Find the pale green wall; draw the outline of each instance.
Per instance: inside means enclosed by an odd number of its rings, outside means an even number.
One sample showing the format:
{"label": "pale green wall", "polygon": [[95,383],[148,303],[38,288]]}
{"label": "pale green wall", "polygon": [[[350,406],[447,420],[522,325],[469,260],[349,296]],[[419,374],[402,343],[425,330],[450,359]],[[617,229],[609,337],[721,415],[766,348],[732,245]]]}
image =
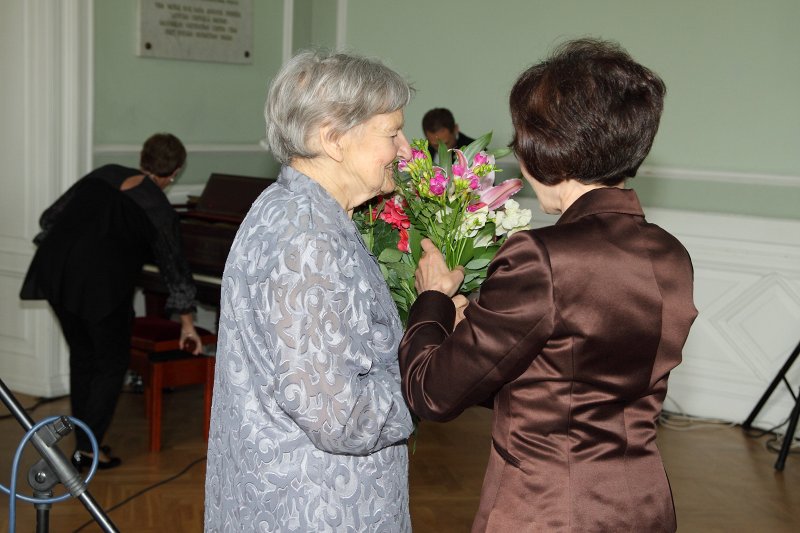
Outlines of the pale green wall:
{"label": "pale green wall", "polygon": [[[796,102],[800,86],[800,2],[796,0],[660,0],[402,0],[347,0],[347,50],[378,57],[411,79],[418,91],[406,114],[406,134],[419,137],[421,116],[432,106],[450,106],[464,131],[474,136],[492,128],[497,147],[512,137],[506,97],[514,80],[527,66],[545,57],[555,44],[568,38],[590,35],[619,41],[640,61],[660,73],[669,86],[663,122],[647,165],[677,169],[795,176],[800,182],[800,106]],[[281,64],[283,4],[282,0],[254,0],[254,61],[251,66],[140,58],[135,55],[136,0],[95,1],[95,5],[95,144],[138,144],[153,131],[173,131],[188,144],[256,144],[263,136],[263,105],[267,84]],[[677,180],[643,177],[631,181],[647,206],[791,218],[800,218],[800,187]],[[336,40],[336,0],[295,0],[293,49],[315,46],[334,48]],[[190,153],[189,165],[179,183],[201,183],[214,171],[256,175],[275,175],[278,165],[266,154]],[[136,165],[135,157],[98,154],[96,164],[112,161]]]}
{"label": "pale green wall", "polygon": [[293,22],[292,51],[309,47],[314,42],[313,31],[313,0],[294,0],[293,8]]}
{"label": "pale green wall", "polygon": [[[133,0],[94,1],[95,36],[94,144],[99,145],[130,144],[139,145],[154,131],[174,132],[186,145],[256,145],[264,136],[263,108],[268,82],[281,65],[283,1],[279,0],[254,0],[253,41],[253,62],[249,65],[143,58],[136,56],[137,1]],[[211,172],[223,172],[262,176],[276,175],[278,165],[265,153],[216,154],[190,152],[186,170],[178,180],[183,184],[205,182]],[[95,164],[115,162],[137,166],[137,157],[108,154],[96,154]]]}
{"label": "pale green wall", "polygon": [[292,48],[294,52],[310,48],[335,49],[336,43],[336,14],[337,2],[333,0],[294,0]]}
{"label": "pale green wall", "polygon": [[336,45],[336,34],[337,2],[334,0],[312,0],[314,7],[312,25],[312,33],[315,45],[330,49],[335,49]]}
{"label": "pale green wall", "polygon": [[[661,74],[669,90],[662,125],[646,165],[683,169],[797,176],[800,182],[800,59],[800,3],[796,0],[665,0],[437,0],[348,0],[347,49],[380,58],[412,80],[419,92],[406,112],[407,134],[421,136],[420,119],[427,109],[437,106],[451,107],[463,131],[474,136],[492,128],[497,146],[509,141],[512,131],[507,106],[508,93],[517,75],[529,65],[543,59],[555,44],[574,37],[593,36],[619,41],[637,59]],[[640,177],[631,182],[647,205],[683,209],[800,218],[800,188],[644,178]]]}

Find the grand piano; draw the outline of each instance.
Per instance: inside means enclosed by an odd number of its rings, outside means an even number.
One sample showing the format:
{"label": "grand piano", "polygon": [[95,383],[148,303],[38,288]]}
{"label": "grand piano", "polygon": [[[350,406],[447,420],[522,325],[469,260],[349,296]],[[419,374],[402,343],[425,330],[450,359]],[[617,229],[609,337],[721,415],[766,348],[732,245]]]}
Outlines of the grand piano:
{"label": "grand piano", "polygon": [[[253,202],[265,188],[274,183],[275,179],[212,173],[197,201],[175,207],[180,216],[183,252],[193,273],[198,292],[197,302],[219,310],[221,278],[229,250],[238,228]],[[145,313],[149,316],[163,316],[165,303],[168,293],[155,266],[146,264],[138,281],[145,300]]]}

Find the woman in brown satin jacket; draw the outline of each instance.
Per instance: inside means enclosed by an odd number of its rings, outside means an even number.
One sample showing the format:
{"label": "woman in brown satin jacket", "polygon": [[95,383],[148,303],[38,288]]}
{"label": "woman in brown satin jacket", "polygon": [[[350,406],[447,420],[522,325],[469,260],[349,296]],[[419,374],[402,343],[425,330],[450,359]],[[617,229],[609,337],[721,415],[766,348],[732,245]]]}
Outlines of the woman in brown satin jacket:
{"label": "woman in brown satin jacket", "polygon": [[666,394],[669,372],[680,362],[682,349],[697,312],[692,299],[693,274],[690,258],[681,243],[663,229],[646,221],[635,192],[624,188],[625,179],[633,177],[649,150],[658,127],[665,90],[662,80],[613,43],[582,39],[564,44],[552,57],[521,74],[509,97],[515,132],[513,148],[544,212],[562,215],[554,226],[521,232],[509,238],[492,263],[477,300],[467,305],[462,296],[451,299],[462,279],[461,271],[449,272],[431,241],[425,241],[416,281],[420,295],[410,313],[408,328],[399,351],[404,393],[412,410],[424,420],[446,421],[457,417],[466,407],[493,400],[492,448],[473,531],[516,532],[675,532],[676,522],[670,488],[656,443],[656,422]]}

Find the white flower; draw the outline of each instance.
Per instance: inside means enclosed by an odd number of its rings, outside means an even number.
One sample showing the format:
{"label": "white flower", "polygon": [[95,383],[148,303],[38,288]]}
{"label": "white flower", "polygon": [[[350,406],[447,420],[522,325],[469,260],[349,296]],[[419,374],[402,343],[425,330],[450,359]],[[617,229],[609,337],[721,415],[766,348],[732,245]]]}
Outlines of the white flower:
{"label": "white flower", "polygon": [[459,238],[470,238],[475,237],[480,229],[484,227],[488,219],[489,213],[488,207],[485,206],[473,212],[467,212],[458,231]]}
{"label": "white flower", "polygon": [[509,198],[504,205],[504,210],[500,210],[496,211],[494,217],[496,228],[495,232],[498,237],[507,233],[509,236],[519,231],[530,229],[530,222],[532,218],[532,213],[530,209],[519,209],[519,204],[515,201]]}

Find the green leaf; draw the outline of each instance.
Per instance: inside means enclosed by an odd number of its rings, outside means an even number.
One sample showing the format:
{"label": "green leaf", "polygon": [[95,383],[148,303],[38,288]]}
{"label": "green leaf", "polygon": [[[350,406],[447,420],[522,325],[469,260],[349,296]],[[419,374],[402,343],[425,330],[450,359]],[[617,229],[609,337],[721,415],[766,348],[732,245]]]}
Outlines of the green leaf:
{"label": "green leaf", "polygon": [[475,249],[474,258],[479,259],[487,259],[492,260],[497,253],[500,247],[499,245],[490,245],[492,246],[477,248]]}
{"label": "green leaf", "polygon": [[375,224],[373,232],[373,245],[371,249],[374,255],[378,256],[382,250],[389,248],[396,248],[399,241],[399,232],[390,226],[391,225],[383,221],[380,221]]}
{"label": "green leaf", "polygon": [[430,232],[428,236],[432,239],[437,246],[441,248],[441,243],[443,243],[445,239],[444,240],[445,235],[445,231],[440,225],[436,224],[429,227]]}
{"label": "green leaf", "polygon": [[398,307],[406,305],[406,301],[404,295],[398,294],[394,292],[391,293],[393,299]]}
{"label": "green leaf", "polygon": [[491,221],[487,221],[483,228],[481,228],[473,239],[473,242],[480,242],[487,243],[482,246],[479,246],[475,248],[481,248],[489,245],[494,242],[495,232],[496,228],[496,224]]}
{"label": "green leaf", "polygon": [[465,265],[465,269],[472,270],[477,270],[485,268],[491,262],[491,258],[480,258],[478,259],[474,259]]}
{"label": "green leaf", "polygon": [[404,253],[396,248],[386,248],[382,251],[378,257],[379,261],[387,263],[392,263],[397,262],[401,260]]}
{"label": "green leaf", "polygon": [[480,273],[478,272],[471,272],[466,274],[464,278],[463,283],[465,285],[469,283],[473,280],[480,277]]}
{"label": "green leaf", "polygon": [[415,267],[411,265],[406,264],[402,262],[398,262],[396,263],[392,263],[392,270],[397,273],[400,278],[405,279],[412,279],[415,271]]}
{"label": "green leaf", "polygon": [[495,159],[499,159],[511,153],[512,150],[508,147],[501,147],[496,149],[490,150],[487,152],[489,153],[495,157]]}
{"label": "green leaf", "polygon": [[[460,255],[457,259],[452,266],[460,265],[464,266],[471,260],[474,254],[473,242],[471,238],[462,240],[464,247]],[[459,241],[458,245],[462,244]]]}
{"label": "green leaf", "polygon": [[412,259],[415,267],[421,255],[421,241],[424,237],[422,233],[415,227],[412,226],[408,231],[409,233],[409,241]]}
{"label": "green leaf", "polygon": [[463,151],[464,154],[468,161],[472,161],[475,155],[489,145],[491,141],[492,136],[492,132],[490,131],[477,139],[468,145]]}
{"label": "green leaf", "polygon": [[468,295],[474,292],[479,288],[483,281],[483,278],[477,278],[467,283],[462,285],[460,291],[462,293]]}
{"label": "green leaf", "polygon": [[438,146],[437,151],[439,162],[439,166],[443,168],[446,176],[451,177],[452,159],[452,155],[449,151],[445,143],[440,141]]}

